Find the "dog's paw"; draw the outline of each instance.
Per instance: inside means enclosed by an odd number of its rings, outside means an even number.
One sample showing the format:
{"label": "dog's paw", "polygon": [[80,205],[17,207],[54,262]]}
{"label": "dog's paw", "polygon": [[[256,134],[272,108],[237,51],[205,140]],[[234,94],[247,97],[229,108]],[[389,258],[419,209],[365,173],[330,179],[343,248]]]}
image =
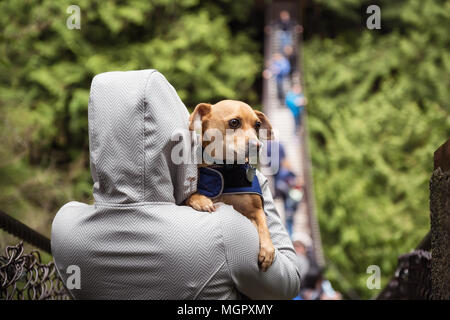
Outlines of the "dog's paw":
{"label": "dog's paw", "polygon": [[258,259],[260,265],[263,272],[264,271],[265,272],[272,264],[274,259],[275,251],[273,244],[271,242],[267,243],[261,243],[260,248]]}
{"label": "dog's paw", "polygon": [[204,211],[211,212],[215,211],[215,207],[213,201],[209,198],[203,195],[195,194],[189,198],[187,204],[196,210],[200,211]]}

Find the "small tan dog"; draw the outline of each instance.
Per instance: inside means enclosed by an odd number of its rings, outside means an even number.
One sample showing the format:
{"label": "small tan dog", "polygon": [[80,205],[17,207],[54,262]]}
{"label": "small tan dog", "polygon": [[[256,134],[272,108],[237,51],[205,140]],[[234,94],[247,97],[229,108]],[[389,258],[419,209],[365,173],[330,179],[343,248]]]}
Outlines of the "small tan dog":
{"label": "small tan dog", "polygon": [[[201,134],[213,129],[220,133],[223,138],[223,154],[227,154],[226,148],[236,155],[244,153],[248,161],[249,148],[253,147],[258,150],[262,145],[259,139],[259,129],[267,129],[267,140],[272,139],[271,132],[272,127],[266,116],[261,112],[253,109],[244,102],[232,100],[224,100],[213,105],[205,103],[198,104],[189,119],[189,129],[194,132],[195,127],[201,125]],[[220,171],[219,175],[222,180],[222,188],[220,193],[212,199],[205,195],[198,192],[192,195],[186,200],[186,204],[199,211],[215,211],[214,202],[223,202],[232,206],[251,221],[257,227],[260,243],[260,248],[258,260],[262,270],[266,271],[273,261],[275,252],[267,225],[261,193],[257,194],[253,192],[237,192],[230,194],[222,193],[224,182],[226,186],[225,172],[231,172],[232,177],[227,180],[229,185],[245,179],[246,172],[242,165],[237,165],[230,171],[224,167],[228,165],[207,165],[204,160],[199,166],[199,171],[203,170],[215,174]],[[206,141],[202,138],[202,146],[207,153],[208,145],[215,141]],[[247,169],[247,179],[250,186],[254,177],[254,168],[252,174],[248,175]],[[208,156],[217,160],[217,153],[214,149]],[[252,185],[259,189],[259,183],[257,179]]]}

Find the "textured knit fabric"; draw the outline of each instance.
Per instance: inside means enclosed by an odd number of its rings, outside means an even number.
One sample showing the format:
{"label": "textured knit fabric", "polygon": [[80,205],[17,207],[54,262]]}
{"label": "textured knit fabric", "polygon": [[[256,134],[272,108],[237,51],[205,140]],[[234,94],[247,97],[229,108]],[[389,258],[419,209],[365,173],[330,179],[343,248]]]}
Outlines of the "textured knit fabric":
{"label": "textured knit fabric", "polygon": [[188,129],[188,112],[173,88],[161,74],[154,70],[111,72],[98,75],[93,79],[89,104],[89,126],[91,169],[94,185],[93,191],[95,203],[90,205],[73,201],[62,207],[55,216],[52,227],[52,251],[57,269],[64,281],[72,274],[71,264],[78,266],[80,271],[81,289],[70,289],[73,297],[79,299],[237,299],[243,294],[253,299],[288,299],[297,295],[301,282],[292,244],[275,209],[266,178],[257,172],[264,196],[264,206],[270,231],[276,250],[274,263],[267,272],[260,271],[257,264],[259,243],[257,231],[250,221],[230,206],[222,204],[215,213],[200,212],[180,204],[192,193],[196,191],[197,169],[195,165],[174,165],[170,156],[174,145],[170,138],[175,129]]}

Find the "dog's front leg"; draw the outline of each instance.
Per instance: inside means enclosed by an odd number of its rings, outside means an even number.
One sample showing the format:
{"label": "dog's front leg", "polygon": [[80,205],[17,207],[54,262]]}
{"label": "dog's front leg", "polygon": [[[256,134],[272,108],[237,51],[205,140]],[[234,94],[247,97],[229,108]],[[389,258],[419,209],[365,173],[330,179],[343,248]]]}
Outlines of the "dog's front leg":
{"label": "dog's front leg", "polygon": [[260,264],[263,271],[267,271],[268,268],[272,265],[274,258],[275,250],[271,238],[270,233],[267,226],[265,214],[263,209],[258,209],[256,213],[253,217],[254,221],[256,225],[260,241],[260,250],[258,260]]}
{"label": "dog's front leg", "polygon": [[212,200],[204,195],[198,193],[194,193],[186,200],[186,204],[199,211],[206,211],[211,212],[215,211],[215,208]]}

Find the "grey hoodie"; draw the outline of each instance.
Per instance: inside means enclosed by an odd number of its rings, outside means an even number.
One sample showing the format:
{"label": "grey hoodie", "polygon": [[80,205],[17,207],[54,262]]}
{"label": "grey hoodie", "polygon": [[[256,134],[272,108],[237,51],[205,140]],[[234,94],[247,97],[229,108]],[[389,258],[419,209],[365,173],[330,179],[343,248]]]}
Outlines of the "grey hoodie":
{"label": "grey hoodie", "polygon": [[89,105],[89,128],[91,172],[94,183],[93,192],[95,201],[93,205],[71,202],[62,207],[55,216],[52,227],[52,251],[57,269],[64,281],[73,274],[74,266],[79,267],[80,287],[71,289],[72,297],[79,299],[238,299],[243,294],[253,299],[288,299],[297,295],[300,285],[300,278],[294,249],[276,211],[266,178],[257,172],[264,196],[264,206],[271,235],[276,250],[274,263],[267,272],[260,271],[257,264],[259,243],[257,231],[250,221],[224,203],[215,213],[200,212],[181,204],[196,188],[197,169],[195,164],[175,166],[171,160],[171,151],[176,142],[170,140],[174,130],[188,127],[188,111],[164,76],[155,70],[142,70],[125,72],[110,72],[97,75],[92,81]]}

